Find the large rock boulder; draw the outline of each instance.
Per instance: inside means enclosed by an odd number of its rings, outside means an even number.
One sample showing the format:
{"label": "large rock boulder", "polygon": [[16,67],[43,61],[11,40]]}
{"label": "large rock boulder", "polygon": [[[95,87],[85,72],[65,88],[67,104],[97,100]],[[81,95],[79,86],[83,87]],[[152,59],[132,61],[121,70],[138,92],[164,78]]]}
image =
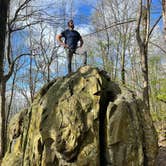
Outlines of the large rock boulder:
{"label": "large rock boulder", "polygon": [[149,112],[145,110],[142,101],[135,96],[131,91],[121,87],[112,82],[105,72],[98,69],[87,66],[80,68],[77,72],[62,78],[57,78],[41,89],[36,96],[34,101],[29,109],[18,113],[11,121],[8,128],[8,150],[2,162],[2,166],[100,166],[153,166],[156,156],[158,147],[157,144],[157,137]]}

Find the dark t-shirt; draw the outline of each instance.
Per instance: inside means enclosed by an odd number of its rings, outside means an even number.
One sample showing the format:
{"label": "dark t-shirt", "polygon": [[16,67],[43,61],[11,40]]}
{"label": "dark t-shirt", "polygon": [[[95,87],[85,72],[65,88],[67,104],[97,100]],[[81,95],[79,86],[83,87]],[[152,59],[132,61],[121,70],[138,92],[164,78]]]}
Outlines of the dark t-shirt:
{"label": "dark t-shirt", "polygon": [[77,48],[77,44],[78,42],[81,38],[80,34],[78,34],[80,33],[74,30],[70,30],[68,29],[66,30],[61,33],[62,37],[66,38],[65,39],[65,44],[66,44],[70,47],[68,48],[75,49]]}

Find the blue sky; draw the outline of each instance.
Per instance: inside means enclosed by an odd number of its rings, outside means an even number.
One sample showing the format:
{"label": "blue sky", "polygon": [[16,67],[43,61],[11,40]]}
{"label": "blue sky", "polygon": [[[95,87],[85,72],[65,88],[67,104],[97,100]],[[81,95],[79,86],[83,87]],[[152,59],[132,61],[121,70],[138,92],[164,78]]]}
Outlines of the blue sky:
{"label": "blue sky", "polygon": [[[74,20],[76,25],[81,24],[90,24],[91,20],[90,21],[90,17],[94,9],[93,6],[97,5],[96,4],[95,2],[98,0],[90,0],[92,1],[84,0],[85,1],[79,0],[73,0],[73,5],[72,7],[74,11]],[[70,1],[68,1],[69,3],[67,3],[69,10],[71,9],[70,4]]]}
{"label": "blue sky", "polygon": [[[74,19],[76,25],[81,24],[87,24],[87,25],[91,24],[91,19],[90,17],[93,11],[94,11],[94,7],[96,7],[95,5],[100,1],[95,0],[91,1],[88,3],[89,2],[85,0],[83,4],[83,2],[79,2],[79,0],[76,2],[74,2],[74,6],[77,11],[75,16]],[[162,13],[162,9],[161,0],[152,0],[151,15],[152,20],[151,21],[152,25],[153,25]],[[162,19],[161,19],[158,25],[162,28],[161,29],[163,28],[163,23]]]}
{"label": "blue sky", "polygon": [[[160,16],[162,13],[162,8],[161,1],[159,0],[152,0],[151,15],[152,13],[152,23],[156,21]],[[162,18],[159,23],[159,25],[162,29],[163,26],[163,23]]]}
{"label": "blue sky", "polygon": [[[77,28],[80,30],[78,31],[82,33],[80,34],[90,33],[91,18],[90,17],[92,13],[95,9],[94,8],[96,4],[97,0],[83,0],[85,1],[79,0],[73,0],[73,6],[75,13],[74,22],[75,20],[76,28]],[[161,4],[160,0],[152,0],[153,4],[153,11],[152,9],[153,16],[153,20],[155,20],[160,16],[161,12]],[[18,31],[18,35],[17,33],[14,39],[13,37],[13,43],[15,43],[15,45],[14,49],[16,49],[18,44],[18,48],[20,45],[20,43],[25,43],[25,34],[20,35]],[[61,0],[36,0],[37,3],[33,3],[36,5],[41,5],[41,3],[44,7],[44,4],[49,2],[52,3],[57,1],[57,5],[60,1],[61,3]],[[56,3],[54,7],[50,5],[50,9],[53,10],[55,6],[55,9],[56,11]],[[23,49],[23,52],[28,51],[24,49],[27,48],[22,46],[20,49],[20,52],[23,47],[24,51]],[[161,20],[159,25],[162,26],[162,20]],[[68,6],[70,2],[70,0],[68,0],[67,3]],[[51,12],[49,13],[54,14],[56,13],[51,13]],[[14,50],[12,51],[16,51],[18,50]],[[67,14],[69,14],[68,12]]]}
{"label": "blue sky", "polygon": [[89,24],[91,20],[90,21],[90,17],[92,13],[92,7],[91,9],[90,5],[87,5],[85,4],[81,6],[78,8],[78,13],[74,19],[75,19],[75,23],[78,24]]}

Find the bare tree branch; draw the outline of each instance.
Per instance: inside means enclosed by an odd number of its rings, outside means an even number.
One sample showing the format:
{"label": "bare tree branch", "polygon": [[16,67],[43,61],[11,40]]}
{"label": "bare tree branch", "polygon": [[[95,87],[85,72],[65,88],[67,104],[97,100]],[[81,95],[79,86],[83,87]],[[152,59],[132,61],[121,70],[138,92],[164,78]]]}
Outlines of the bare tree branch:
{"label": "bare tree branch", "polygon": [[38,24],[44,21],[41,20],[40,21],[36,21],[32,23],[27,24],[25,25],[11,30],[11,32],[14,32],[22,30],[30,26]]}
{"label": "bare tree branch", "polygon": [[142,15],[142,0],[140,0],[139,5],[139,9],[138,13],[139,13],[137,17],[137,22],[136,33],[136,37],[139,45],[141,48],[142,43],[143,44],[140,34],[140,27]]}
{"label": "bare tree branch", "polygon": [[23,56],[28,56],[26,55],[30,56],[32,54],[30,53],[24,53],[22,54],[21,54],[15,58],[11,64],[8,72],[4,77],[6,81],[10,78],[14,70],[14,66],[17,60]]}
{"label": "bare tree branch", "polygon": [[94,32],[84,35],[83,37],[86,37],[97,33],[111,28],[116,26],[124,24],[131,23],[136,21],[136,19],[130,19],[132,20],[128,20],[123,22],[117,22],[119,23],[116,22],[111,25],[104,28],[98,30]]}
{"label": "bare tree branch", "polygon": [[10,24],[11,24],[16,21],[17,18],[20,11],[24,9],[26,6],[31,0],[25,0],[19,7],[16,11],[14,17],[10,22]]}
{"label": "bare tree branch", "polygon": [[162,52],[166,54],[166,50],[162,48],[162,47],[155,43],[151,42],[148,42],[151,44],[155,46],[161,50]]}
{"label": "bare tree branch", "polygon": [[154,29],[161,19],[162,17],[162,16],[161,14],[159,18],[158,18],[153,26],[150,31],[148,35],[148,41]]}

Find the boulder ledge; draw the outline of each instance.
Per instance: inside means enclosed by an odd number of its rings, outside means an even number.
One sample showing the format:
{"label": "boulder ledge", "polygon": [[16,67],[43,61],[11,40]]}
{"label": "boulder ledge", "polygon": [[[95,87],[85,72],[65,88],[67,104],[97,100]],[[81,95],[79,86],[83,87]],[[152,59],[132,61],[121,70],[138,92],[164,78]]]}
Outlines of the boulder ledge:
{"label": "boulder ledge", "polygon": [[1,166],[146,166],[153,166],[154,164],[158,149],[157,140],[157,135],[152,122],[149,112],[144,109],[143,102],[135,96],[133,92],[126,88],[121,87],[112,81],[105,72],[93,67],[85,66],[79,69],[74,73],[65,77],[57,78],[46,85],[38,92],[33,103],[29,109],[20,112],[11,119],[8,129],[8,149]]}

